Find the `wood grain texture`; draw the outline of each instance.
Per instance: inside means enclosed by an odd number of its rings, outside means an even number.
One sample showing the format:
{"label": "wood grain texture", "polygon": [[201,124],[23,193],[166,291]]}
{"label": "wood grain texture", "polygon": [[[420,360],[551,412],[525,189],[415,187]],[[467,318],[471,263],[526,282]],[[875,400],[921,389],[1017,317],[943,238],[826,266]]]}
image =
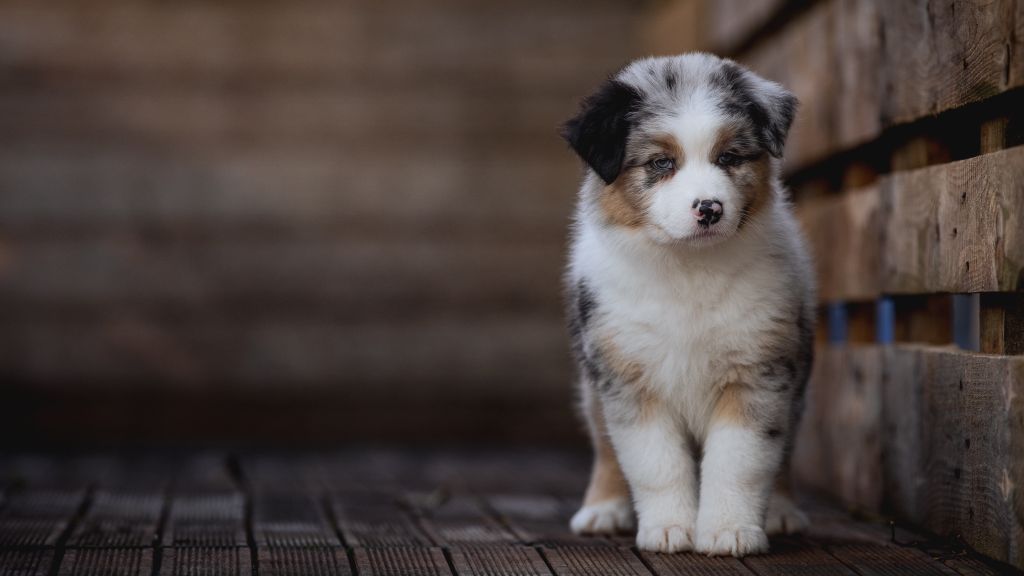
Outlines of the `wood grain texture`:
{"label": "wood grain texture", "polygon": [[1011,53],[1016,49],[1013,31],[1018,3],[1013,0],[1000,0],[988,2],[966,1],[942,2],[935,0],[915,0],[907,2],[878,2],[885,42],[881,71],[885,79],[882,114],[887,124],[905,122],[960,106],[995,95],[1021,83],[1021,62],[1012,60]]}
{"label": "wood grain texture", "polygon": [[798,434],[793,460],[796,481],[839,497],[848,507],[877,512],[882,500],[882,441],[880,437],[882,410],[882,353],[879,347],[871,345],[819,347],[807,395],[806,406]]}
{"label": "wood grain texture", "polygon": [[1021,551],[1024,543],[1024,519],[1015,480],[1022,472],[1021,421],[1021,378],[1024,362],[1021,358],[969,354],[946,349],[900,345],[887,353],[885,464],[887,495],[895,509],[903,516],[941,534],[959,537],[981,553],[1024,567]]}
{"label": "wood grain texture", "polygon": [[151,574],[153,563],[153,550],[144,548],[122,549],[101,548],[97,549],[86,549],[67,550],[62,558],[57,576],[146,576]]}
{"label": "wood grain texture", "polygon": [[371,549],[359,548],[354,550],[355,563],[358,573],[375,576],[443,576],[452,574],[443,552],[440,548],[407,548],[398,547],[394,548]]}
{"label": "wood grain texture", "polygon": [[861,545],[844,545],[840,546],[827,546],[828,551],[863,576],[900,576],[906,574],[917,574],[931,576],[957,576],[955,571],[919,550],[912,548],[904,548],[896,546],[873,547]]}
{"label": "wood grain texture", "polygon": [[0,573],[4,576],[48,576],[51,572],[51,566],[53,562],[54,551],[45,549],[26,549],[22,550],[12,549],[0,550]]}
{"label": "wood grain texture", "polygon": [[883,290],[891,293],[1015,291],[1021,285],[1024,268],[1024,177],[1024,146],[1009,149],[943,165],[893,174],[881,180],[885,243],[883,253]]}
{"label": "wood grain texture", "polygon": [[278,547],[264,548],[260,547],[258,551],[259,572],[268,576],[289,576],[293,574],[307,574],[321,576],[350,576],[352,572],[348,556],[344,548],[320,547]]}
{"label": "wood grain texture", "polygon": [[173,497],[170,506],[168,517],[162,533],[162,545],[166,547],[222,547],[243,546],[247,545],[244,517],[245,500],[243,494],[237,492],[214,494],[180,494]]}
{"label": "wood grain texture", "polygon": [[821,547],[801,538],[786,537],[772,540],[770,556],[752,556],[743,560],[744,564],[760,576],[822,576],[826,575],[845,576],[857,576],[853,571]]}
{"label": "wood grain texture", "polygon": [[879,190],[875,187],[846,191],[843,195],[813,198],[799,204],[797,208],[798,215],[806,234],[813,254],[818,281],[819,299],[825,302],[867,300],[878,297],[880,284],[881,257],[883,246]]}
{"label": "wood grain texture", "polygon": [[670,555],[642,552],[641,555],[657,576],[752,576],[754,573],[738,559],[730,557],[708,557],[694,553]]}
{"label": "wood grain texture", "polygon": [[[253,572],[252,568],[251,551],[244,547],[224,547],[162,548],[161,556],[160,576],[212,576],[216,575],[231,576],[251,576]],[[271,566],[264,567],[261,562],[261,574],[275,574]],[[310,574],[330,574],[328,573],[303,572]]]}
{"label": "wood grain texture", "polygon": [[468,547],[462,546],[451,549],[450,553],[452,565],[457,574],[469,576],[550,576],[552,573],[538,552],[532,548],[512,545],[514,546],[478,546]]}
{"label": "wood grain texture", "polygon": [[545,548],[541,550],[552,569],[557,576],[582,576],[595,573],[604,574],[611,576],[649,576],[650,572],[638,556],[633,553],[629,548],[621,547],[561,546],[557,548]]}
{"label": "wood grain texture", "polygon": [[165,502],[165,494],[146,492],[130,492],[101,490],[94,494],[86,515],[73,531],[68,542],[71,547],[147,547],[154,545],[158,532],[160,519]]}

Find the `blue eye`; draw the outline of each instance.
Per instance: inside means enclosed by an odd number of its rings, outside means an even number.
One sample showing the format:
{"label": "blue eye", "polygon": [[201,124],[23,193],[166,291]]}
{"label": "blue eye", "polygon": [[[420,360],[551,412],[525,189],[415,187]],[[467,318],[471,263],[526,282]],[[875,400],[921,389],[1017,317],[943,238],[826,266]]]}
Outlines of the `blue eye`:
{"label": "blue eye", "polygon": [[674,168],[674,161],[672,158],[664,157],[659,157],[651,160],[650,165],[656,169],[666,171]]}

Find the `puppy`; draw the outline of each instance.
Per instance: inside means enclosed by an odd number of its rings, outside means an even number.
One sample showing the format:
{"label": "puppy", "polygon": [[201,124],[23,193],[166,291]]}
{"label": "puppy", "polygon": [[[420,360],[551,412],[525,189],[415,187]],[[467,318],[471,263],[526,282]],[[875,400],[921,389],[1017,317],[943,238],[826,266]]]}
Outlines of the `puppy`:
{"label": "puppy", "polygon": [[563,136],[587,166],[576,211],[566,285],[572,347],[580,368],[581,397],[596,456],[589,488],[570,525],[576,533],[603,534],[632,528],[634,507],[638,521],[636,541],[641,550],[740,556],[768,551],[767,532],[793,532],[806,527],[807,519],[793,504],[780,478],[788,459],[812,361],[815,297],[810,259],[779,178],[779,162],[797,103],[792,93],[728,60],[701,53],[634,61],[583,101],[579,114],[564,125]]}

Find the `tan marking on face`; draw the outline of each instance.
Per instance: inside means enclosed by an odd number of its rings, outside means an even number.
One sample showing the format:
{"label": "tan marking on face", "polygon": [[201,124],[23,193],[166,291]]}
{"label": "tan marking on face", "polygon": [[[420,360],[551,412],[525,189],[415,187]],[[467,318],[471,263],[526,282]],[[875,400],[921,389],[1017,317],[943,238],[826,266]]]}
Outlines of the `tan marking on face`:
{"label": "tan marking on face", "polygon": [[599,199],[599,206],[607,221],[612,224],[632,228],[640,227],[645,223],[646,219],[645,209],[635,202],[639,199],[631,197],[624,181],[628,179],[628,175],[625,171],[617,180],[603,189]]}
{"label": "tan marking on face", "polygon": [[684,161],[684,151],[676,138],[670,134],[659,134],[651,138],[651,144],[658,149],[662,153],[667,156],[675,159],[677,166],[681,166]]}
{"label": "tan marking on face", "polygon": [[720,129],[715,143],[712,147],[708,162],[715,163],[720,155],[728,150],[737,132],[737,127],[730,125],[726,125]]}
{"label": "tan marking on face", "polygon": [[744,218],[748,220],[757,215],[768,203],[773,193],[771,182],[771,168],[769,156],[765,154],[759,158],[732,168],[729,176],[743,199]]}

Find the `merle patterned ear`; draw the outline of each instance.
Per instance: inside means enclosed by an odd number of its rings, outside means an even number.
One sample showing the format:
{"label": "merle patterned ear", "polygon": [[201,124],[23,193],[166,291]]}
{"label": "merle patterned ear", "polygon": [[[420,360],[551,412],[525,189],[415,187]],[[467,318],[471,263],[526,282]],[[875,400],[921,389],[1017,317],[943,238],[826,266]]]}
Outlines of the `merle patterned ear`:
{"label": "merle patterned ear", "polygon": [[792,124],[798,104],[797,98],[791,93],[779,84],[764,79],[752,74],[748,74],[752,79],[753,88],[752,93],[752,98],[756,103],[760,113],[756,121],[760,128],[763,141],[770,154],[778,158],[782,157],[788,133]]}
{"label": "merle patterned ear", "polygon": [[606,82],[592,95],[583,101],[579,114],[564,124],[561,134],[574,150],[606,183],[611,184],[620,173],[624,162],[626,142],[631,127],[629,113],[637,107],[641,97],[635,89],[614,79]]}

